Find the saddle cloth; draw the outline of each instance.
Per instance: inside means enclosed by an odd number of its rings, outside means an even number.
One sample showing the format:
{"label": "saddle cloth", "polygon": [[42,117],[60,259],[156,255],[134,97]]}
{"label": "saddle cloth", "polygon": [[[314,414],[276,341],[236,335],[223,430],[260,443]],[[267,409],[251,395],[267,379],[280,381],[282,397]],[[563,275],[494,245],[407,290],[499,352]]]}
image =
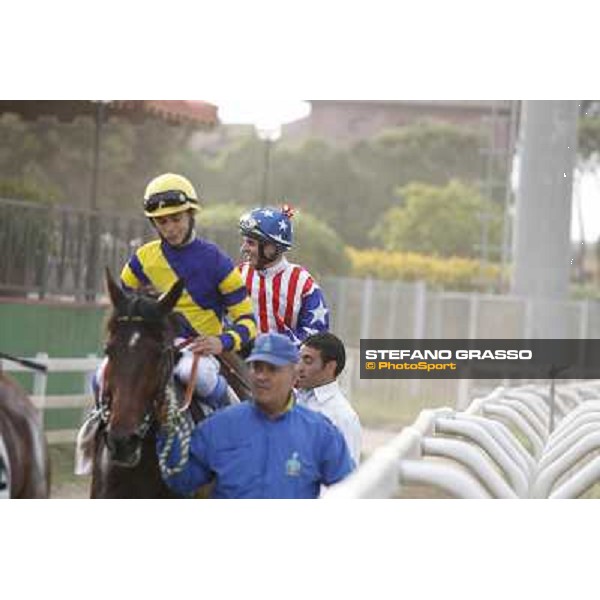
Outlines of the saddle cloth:
{"label": "saddle cloth", "polygon": [[78,432],[75,447],[74,475],[92,475],[94,450],[96,433],[101,422],[100,411],[93,411],[86,419]]}

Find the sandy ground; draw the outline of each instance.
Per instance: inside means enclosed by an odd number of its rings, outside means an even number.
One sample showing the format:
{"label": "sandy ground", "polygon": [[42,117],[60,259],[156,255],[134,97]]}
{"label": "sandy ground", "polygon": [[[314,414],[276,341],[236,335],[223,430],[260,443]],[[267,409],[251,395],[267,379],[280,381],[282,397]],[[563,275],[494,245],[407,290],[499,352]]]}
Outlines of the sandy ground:
{"label": "sandy ground", "polygon": [[365,456],[369,455],[378,447],[386,443],[399,433],[398,431],[383,429],[363,429],[363,447],[362,451]]}
{"label": "sandy ground", "polygon": [[[73,450],[70,445],[52,446],[51,451],[52,468],[54,473],[51,494],[52,499],[84,499],[89,497],[90,477],[73,476]],[[378,447],[390,440],[398,432],[384,429],[363,429],[363,455],[368,456]]]}

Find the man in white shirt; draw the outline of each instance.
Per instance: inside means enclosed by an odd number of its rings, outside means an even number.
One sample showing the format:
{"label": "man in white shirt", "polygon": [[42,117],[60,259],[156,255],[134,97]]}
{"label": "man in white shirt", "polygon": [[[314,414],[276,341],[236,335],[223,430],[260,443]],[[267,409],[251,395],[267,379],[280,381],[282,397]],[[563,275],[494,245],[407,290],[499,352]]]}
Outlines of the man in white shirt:
{"label": "man in white shirt", "polygon": [[297,395],[298,403],[323,414],[329,418],[342,433],[355,464],[359,464],[361,450],[362,436],[359,417],[343,394],[338,384],[337,379],[345,365],[345,351],[344,346],[340,339],[330,332],[320,332],[305,339],[301,346],[300,361],[297,368],[299,390]]}

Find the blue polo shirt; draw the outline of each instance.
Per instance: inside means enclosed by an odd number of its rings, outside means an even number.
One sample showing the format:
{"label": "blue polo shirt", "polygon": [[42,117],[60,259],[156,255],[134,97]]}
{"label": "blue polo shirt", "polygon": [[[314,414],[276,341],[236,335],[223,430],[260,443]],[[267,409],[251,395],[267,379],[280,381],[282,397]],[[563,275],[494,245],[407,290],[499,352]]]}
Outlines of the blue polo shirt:
{"label": "blue polo shirt", "polygon": [[[213,493],[213,498],[318,498],[321,484],[330,485],[342,479],[352,471],[354,466],[343,437],[339,431],[324,415],[295,404],[287,411],[275,418],[268,417],[252,402],[244,402],[215,413],[196,427],[192,434],[189,459],[184,471],[165,480],[168,486],[180,495],[189,495],[216,476],[216,483]],[[179,457],[179,446],[177,442],[168,459],[168,465],[174,465]],[[161,432],[157,438],[157,451],[162,451],[166,436]]]}

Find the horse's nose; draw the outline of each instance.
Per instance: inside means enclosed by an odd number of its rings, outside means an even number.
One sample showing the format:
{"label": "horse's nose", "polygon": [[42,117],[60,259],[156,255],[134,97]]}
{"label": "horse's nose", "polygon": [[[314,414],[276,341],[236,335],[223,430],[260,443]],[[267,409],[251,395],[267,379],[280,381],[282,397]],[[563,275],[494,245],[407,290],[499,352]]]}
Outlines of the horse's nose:
{"label": "horse's nose", "polygon": [[139,460],[141,447],[141,438],[137,435],[123,434],[117,431],[108,429],[106,439],[106,444],[109,450],[112,459],[117,463],[128,466],[135,466]]}

